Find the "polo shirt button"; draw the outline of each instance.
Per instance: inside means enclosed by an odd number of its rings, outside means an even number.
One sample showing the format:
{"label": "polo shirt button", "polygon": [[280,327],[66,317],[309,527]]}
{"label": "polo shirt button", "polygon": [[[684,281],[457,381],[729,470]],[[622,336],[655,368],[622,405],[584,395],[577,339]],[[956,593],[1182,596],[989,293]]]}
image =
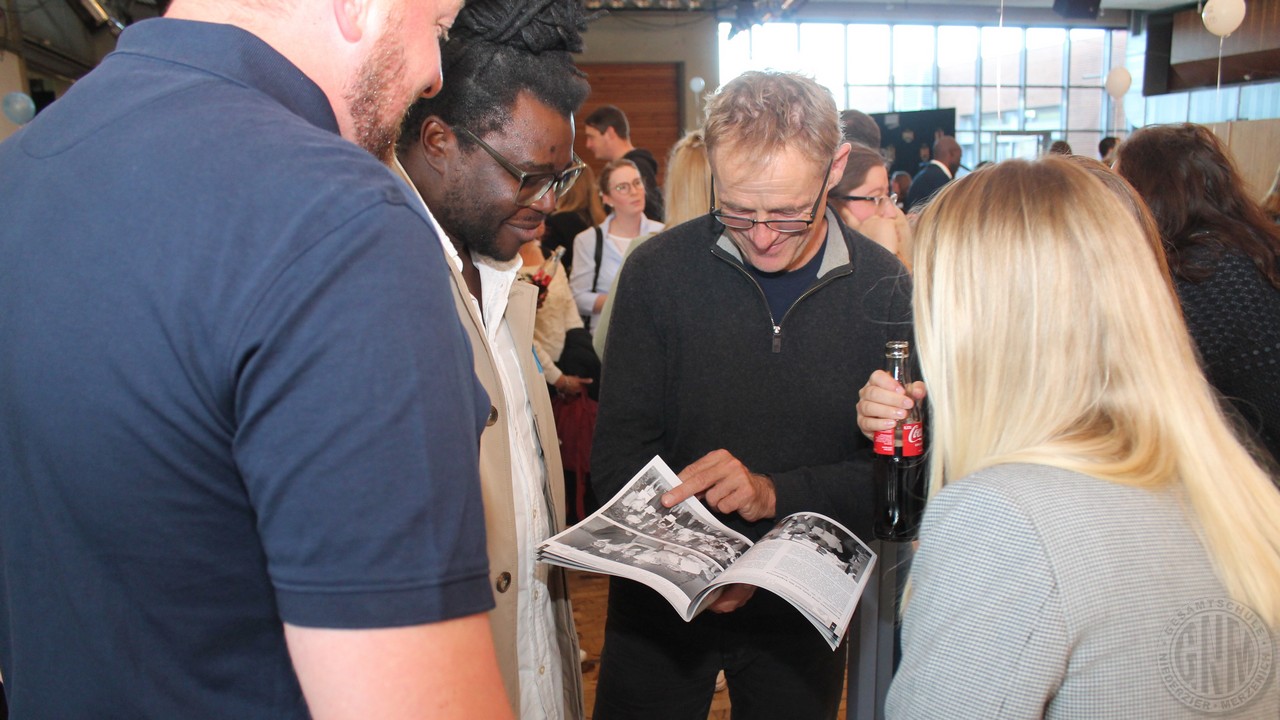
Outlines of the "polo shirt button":
{"label": "polo shirt button", "polygon": [[491,405],[488,417],[486,421],[486,427],[492,426],[497,423],[498,417],[498,411],[496,406]]}
{"label": "polo shirt button", "polygon": [[511,585],[511,576],[509,572],[503,572],[498,577],[494,586],[499,593],[505,593]]}
{"label": "polo shirt button", "polygon": [[540,675],[544,675],[545,673],[545,666],[540,666],[538,670],[538,671]]}

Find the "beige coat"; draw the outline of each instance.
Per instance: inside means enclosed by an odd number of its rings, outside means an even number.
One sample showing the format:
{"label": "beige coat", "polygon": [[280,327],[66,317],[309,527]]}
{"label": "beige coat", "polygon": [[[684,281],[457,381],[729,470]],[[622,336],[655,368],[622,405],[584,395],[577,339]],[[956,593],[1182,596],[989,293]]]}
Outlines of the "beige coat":
{"label": "beige coat", "polygon": [[[450,257],[444,260],[450,271],[456,309],[473,348],[475,373],[490,397],[489,419],[481,438],[479,467],[485,513],[490,576],[497,607],[489,613],[497,656],[508,698],[518,717],[520,696],[517,649],[517,548],[513,482],[507,423],[500,417],[506,406],[499,375],[480,314],[470,296],[464,278]],[[564,528],[564,477],[552,407],[544,378],[534,362],[533,335],[538,290],[530,284],[517,281],[511,285],[506,315],[516,348],[530,348],[519,354],[523,378],[526,385],[545,462],[548,483],[544,490],[544,498],[558,531]],[[573,720],[585,717],[578,641],[569,601],[566,576],[560,567],[552,567],[548,580],[556,621],[556,640],[563,670],[566,717]],[[413,186],[398,163],[395,169]]]}

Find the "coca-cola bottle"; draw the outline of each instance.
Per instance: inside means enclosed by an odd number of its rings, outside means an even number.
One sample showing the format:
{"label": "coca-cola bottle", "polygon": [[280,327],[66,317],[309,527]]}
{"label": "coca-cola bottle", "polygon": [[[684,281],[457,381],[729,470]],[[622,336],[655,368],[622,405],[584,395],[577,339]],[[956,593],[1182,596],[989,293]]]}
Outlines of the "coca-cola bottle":
{"label": "coca-cola bottle", "polygon": [[[924,433],[920,413],[916,405],[891,429],[876,432],[873,439],[874,457],[873,485],[876,493],[876,519],[873,531],[878,539],[892,541],[908,541],[916,538],[924,510],[925,478],[923,457],[924,447]],[[890,341],[885,345],[886,371],[906,389],[911,382],[909,342],[904,341]]]}

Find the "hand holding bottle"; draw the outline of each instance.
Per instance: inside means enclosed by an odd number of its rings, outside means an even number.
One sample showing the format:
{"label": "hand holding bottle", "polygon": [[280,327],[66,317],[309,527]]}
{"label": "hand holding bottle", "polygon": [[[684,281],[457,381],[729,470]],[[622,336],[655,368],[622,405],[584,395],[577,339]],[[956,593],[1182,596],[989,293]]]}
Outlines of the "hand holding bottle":
{"label": "hand holding bottle", "polygon": [[[874,456],[872,483],[876,493],[876,519],[872,530],[878,539],[897,542],[913,540],[918,533],[925,505],[924,448],[924,426],[919,408],[913,400],[909,409],[892,411],[894,416],[903,413],[901,419],[891,422],[888,427],[876,431],[872,437]],[[890,341],[885,346],[886,367],[884,373],[898,388],[911,387],[910,347],[908,341]]]}
{"label": "hand holding bottle", "polygon": [[927,394],[925,384],[921,381],[912,382],[906,389],[884,370],[876,370],[870,377],[867,383],[859,391],[859,401],[856,406],[858,427],[870,440],[876,432],[893,428],[897,422],[905,418],[911,409],[924,400]]}

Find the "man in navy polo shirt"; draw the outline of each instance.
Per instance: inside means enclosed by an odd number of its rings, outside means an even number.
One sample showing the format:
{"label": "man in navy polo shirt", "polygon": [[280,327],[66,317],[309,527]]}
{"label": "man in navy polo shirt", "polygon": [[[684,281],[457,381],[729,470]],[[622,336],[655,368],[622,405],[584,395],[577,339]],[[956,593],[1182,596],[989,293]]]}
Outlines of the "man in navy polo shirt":
{"label": "man in navy polo shirt", "polygon": [[485,612],[494,605],[488,585],[483,511],[477,478],[478,437],[489,409],[453,306],[441,253],[420,202],[373,155],[389,159],[401,115],[414,98],[440,89],[439,46],[461,0],[174,0],[167,17],[129,27],[114,54],[0,148],[0,601],[0,665],[13,718],[295,718],[508,717]]}

